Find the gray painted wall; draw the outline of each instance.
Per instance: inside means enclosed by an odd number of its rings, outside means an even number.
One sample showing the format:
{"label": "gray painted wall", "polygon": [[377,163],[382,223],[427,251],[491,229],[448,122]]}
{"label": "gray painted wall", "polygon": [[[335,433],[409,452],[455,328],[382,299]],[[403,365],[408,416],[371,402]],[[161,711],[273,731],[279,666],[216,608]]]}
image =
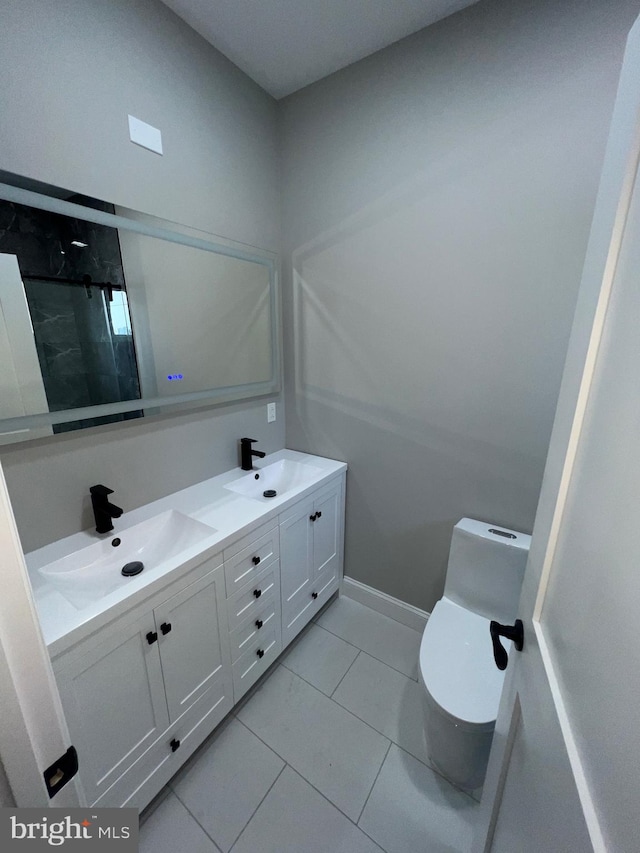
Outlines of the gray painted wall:
{"label": "gray painted wall", "polygon": [[15,807],[15,801],[2,764],[0,761],[0,807],[4,808],[11,807]]}
{"label": "gray painted wall", "polygon": [[533,522],[626,34],[640,10],[638,0],[559,3],[554,0],[487,0],[315,84],[282,101],[283,219],[287,446],[348,460],[346,574],[429,611],[442,592],[452,525],[465,515],[530,532]]}
{"label": "gray painted wall", "polygon": [[[0,52],[4,70],[0,98],[0,168],[275,252],[280,249],[277,138],[277,107],[275,101],[157,0],[0,0]],[[127,510],[237,465],[237,439],[246,433],[258,439],[263,450],[272,451],[284,447],[284,417],[267,426],[265,400],[184,415],[156,418],[4,448],[0,453],[23,544],[27,551],[91,525],[87,489],[93,482],[104,482],[116,490],[114,501]],[[128,112],[163,130],[163,158],[128,142]]]}

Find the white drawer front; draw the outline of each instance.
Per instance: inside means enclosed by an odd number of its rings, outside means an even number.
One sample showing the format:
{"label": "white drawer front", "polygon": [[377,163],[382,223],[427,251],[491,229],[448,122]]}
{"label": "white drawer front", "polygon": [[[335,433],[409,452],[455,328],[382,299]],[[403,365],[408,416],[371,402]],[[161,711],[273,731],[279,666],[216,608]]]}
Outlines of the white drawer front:
{"label": "white drawer front", "polygon": [[279,532],[277,527],[273,527],[270,531],[258,538],[253,540],[234,555],[225,559],[225,571],[226,593],[229,599],[236,591],[243,588],[255,576],[274,560],[279,557]]}
{"label": "white drawer front", "polygon": [[251,619],[256,612],[261,608],[263,602],[270,598],[279,596],[279,579],[278,570],[280,565],[276,562],[253,578],[251,582],[227,601],[228,623],[229,631],[232,631]]}
{"label": "white drawer front", "polygon": [[268,632],[254,641],[247,650],[233,665],[234,702],[237,703],[240,698],[270,666],[276,660],[282,648],[279,627],[274,624]]}
{"label": "white drawer front", "polygon": [[249,620],[230,634],[231,656],[234,663],[244,654],[254,641],[267,634],[274,624],[279,624],[280,618],[280,610],[276,597],[270,595],[255,611]]}

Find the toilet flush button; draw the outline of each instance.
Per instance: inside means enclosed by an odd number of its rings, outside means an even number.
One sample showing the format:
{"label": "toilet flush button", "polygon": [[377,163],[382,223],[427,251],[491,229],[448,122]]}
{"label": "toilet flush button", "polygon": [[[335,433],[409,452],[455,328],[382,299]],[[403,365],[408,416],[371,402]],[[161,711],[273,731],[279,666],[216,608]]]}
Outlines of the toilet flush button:
{"label": "toilet flush button", "polygon": [[517,537],[516,535],[507,531],[501,530],[494,528],[490,528],[488,533],[501,536],[505,538],[512,539],[516,539]]}

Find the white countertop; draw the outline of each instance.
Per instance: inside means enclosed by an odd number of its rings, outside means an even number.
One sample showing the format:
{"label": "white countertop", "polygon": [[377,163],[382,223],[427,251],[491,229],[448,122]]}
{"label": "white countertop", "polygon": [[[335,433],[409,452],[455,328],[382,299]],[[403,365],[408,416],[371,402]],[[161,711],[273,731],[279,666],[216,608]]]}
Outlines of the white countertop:
{"label": "white countertop", "polygon": [[[45,641],[53,657],[152,595],[188,571],[221,551],[262,524],[276,517],[285,509],[313,490],[346,471],[347,463],[285,449],[253,462],[256,470],[283,459],[306,463],[320,469],[321,473],[312,484],[292,489],[282,497],[257,500],[245,498],[223,487],[245,474],[239,467],[126,513],[114,521],[114,530],[105,535],[85,530],[25,555],[37,610]],[[122,534],[131,527],[172,508],[212,527],[212,534],[181,553],[178,567],[173,559],[160,564],[129,580],[125,586],[81,609],[77,609],[40,574],[38,569],[90,545]]]}

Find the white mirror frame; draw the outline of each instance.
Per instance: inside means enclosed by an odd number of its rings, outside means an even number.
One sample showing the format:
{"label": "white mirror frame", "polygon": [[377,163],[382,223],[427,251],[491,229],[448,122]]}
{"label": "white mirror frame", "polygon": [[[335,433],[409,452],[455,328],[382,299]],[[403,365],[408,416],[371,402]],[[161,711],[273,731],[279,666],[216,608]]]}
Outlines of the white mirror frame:
{"label": "white mirror frame", "polygon": [[[261,255],[240,247],[216,243],[194,236],[92,208],[0,182],[0,199],[115,228],[127,230],[234,258],[260,264],[268,270],[269,280],[271,331],[271,378],[265,381],[210,389],[163,397],[145,398],[44,413],[19,416],[0,420],[0,433],[13,433],[12,439],[16,441],[17,433],[24,433],[24,440],[30,440],[29,431],[56,424],[123,413],[138,410],[163,409],[184,411],[188,409],[237,401],[278,393],[280,389],[281,358],[280,349],[280,297],[275,257],[266,252]],[[149,215],[148,220],[157,220]]]}

